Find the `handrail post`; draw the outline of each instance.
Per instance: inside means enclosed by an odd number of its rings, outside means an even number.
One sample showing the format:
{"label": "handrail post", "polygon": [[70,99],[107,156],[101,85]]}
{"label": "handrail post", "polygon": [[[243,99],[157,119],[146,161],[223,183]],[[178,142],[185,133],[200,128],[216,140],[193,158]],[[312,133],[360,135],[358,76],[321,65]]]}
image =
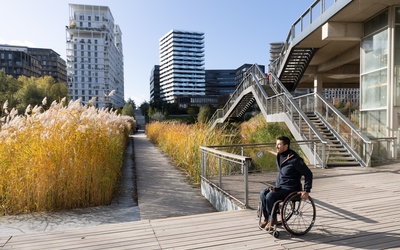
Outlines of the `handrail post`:
{"label": "handrail post", "polygon": [[219,157],[218,160],[219,177],[219,184],[222,188],[222,170],[221,157]]}
{"label": "handrail post", "polygon": [[249,206],[249,201],[248,203],[249,197],[248,199],[249,194],[248,179],[248,170],[250,166],[251,162],[251,159],[246,159],[245,163],[244,166],[245,164],[244,180],[245,188],[244,186],[245,190],[245,207],[248,208]]}
{"label": "handrail post", "polygon": [[322,143],[322,166],[320,167],[325,168],[326,168],[326,144],[324,143]]}

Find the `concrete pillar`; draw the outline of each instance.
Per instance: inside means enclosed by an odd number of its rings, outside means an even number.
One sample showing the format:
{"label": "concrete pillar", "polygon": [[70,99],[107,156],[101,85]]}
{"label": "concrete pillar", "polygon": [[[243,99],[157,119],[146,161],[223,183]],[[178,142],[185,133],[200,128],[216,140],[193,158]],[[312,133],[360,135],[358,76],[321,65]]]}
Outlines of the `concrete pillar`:
{"label": "concrete pillar", "polygon": [[[318,93],[322,95],[323,83],[322,76],[321,74],[318,74],[314,75],[314,93]],[[314,103],[315,111],[316,111],[320,113],[322,116],[322,103],[318,98],[314,98],[315,105]]]}

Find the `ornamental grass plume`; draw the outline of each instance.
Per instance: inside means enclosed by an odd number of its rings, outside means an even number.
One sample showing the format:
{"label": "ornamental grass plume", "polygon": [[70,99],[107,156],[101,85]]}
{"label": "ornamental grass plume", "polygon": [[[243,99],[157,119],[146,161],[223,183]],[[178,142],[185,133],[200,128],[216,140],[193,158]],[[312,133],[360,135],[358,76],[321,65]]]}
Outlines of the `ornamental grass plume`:
{"label": "ornamental grass plume", "polygon": [[[132,117],[122,116],[107,109],[98,109],[80,105],[80,100],[72,101],[65,105],[65,98],[59,103],[53,102],[46,111],[41,106],[27,107],[24,115],[17,115],[14,108],[5,118],[0,129],[0,194],[1,214],[14,214],[24,212],[44,211],[77,208],[110,204],[114,192],[121,172],[124,151],[132,124]],[[46,105],[46,98],[42,105]]]}

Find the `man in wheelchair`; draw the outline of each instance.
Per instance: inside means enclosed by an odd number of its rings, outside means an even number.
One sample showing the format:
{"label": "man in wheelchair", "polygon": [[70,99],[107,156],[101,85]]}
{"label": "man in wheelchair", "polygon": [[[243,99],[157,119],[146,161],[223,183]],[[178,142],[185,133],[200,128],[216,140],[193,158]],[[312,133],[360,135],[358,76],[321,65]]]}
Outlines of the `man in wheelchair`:
{"label": "man in wheelchair", "polygon": [[[262,215],[264,215],[264,221],[260,225],[261,228],[265,228],[267,230],[271,227],[275,226],[277,222],[277,213],[272,211],[275,202],[279,200],[284,200],[287,196],[293,192],[298,191],[302,200],[308,199],[308,195],[311,190],[312,186],[313,175],[311,171],[298,154],[290,148],[290,139],[284,135],[277,138],[276,144],[277,156],[276,162],[278,171],[275,186],[263,189],[260,193],[260,198],[262,205]],[[305,179],[304,188],[302,188],[301,179],[303,175]]]}

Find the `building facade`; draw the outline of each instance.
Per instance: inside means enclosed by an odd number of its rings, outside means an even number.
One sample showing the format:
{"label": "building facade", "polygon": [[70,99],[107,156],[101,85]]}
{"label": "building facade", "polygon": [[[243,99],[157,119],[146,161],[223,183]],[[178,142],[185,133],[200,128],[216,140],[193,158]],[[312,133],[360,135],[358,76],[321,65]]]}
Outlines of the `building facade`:
{"label": "building facade", "polygon": [[115,22],[109,7],[88,5],[69,4],[69,24],[66,28],[67,58],[67,78],[69,94],[72,100],[76,100],[80,98],[83,104],[88,103],[92,98],[96,98],[95,106],[99,108],[108,107],[113,107],[115,108],[124,106],[124,71],[123,58],[122,33],[119,26]]}
{"label": "building facade", "polygon": [[188,100],[201,97],[205,95],[205,81],[204,58],[204,33],[199,32],[172,30],[159,39],[160,57],[160,98],[164,101],[172,103],[177,102],[183,107],[187,106],[183,100]]}
{"label": "building facade", "polygon": [[160,80],[159,65],[155,65],[151,71],[150,78],[150,102],[153,102],[157,100],[160,100]]}
{"label": "building facade", "polygon": [[28,52],[29,54],[34,56],[40,61],[41,67],[41,75],[48,75],[53,77],[56,81],[57,82],[62,82],[66,83],[67,81],[66,68],[66,61],[60,57],[60,55],[51,49],[41,48],[28,48]]}
{"label": "building facade", "polygon": [[8,75],[12,76],[13,78],[17,78],[21,76],[34,77],[41,77],[41,68],[40,61],[35,56],[28,53],[28,47],[22,46],[0,45],[0,69]]}

